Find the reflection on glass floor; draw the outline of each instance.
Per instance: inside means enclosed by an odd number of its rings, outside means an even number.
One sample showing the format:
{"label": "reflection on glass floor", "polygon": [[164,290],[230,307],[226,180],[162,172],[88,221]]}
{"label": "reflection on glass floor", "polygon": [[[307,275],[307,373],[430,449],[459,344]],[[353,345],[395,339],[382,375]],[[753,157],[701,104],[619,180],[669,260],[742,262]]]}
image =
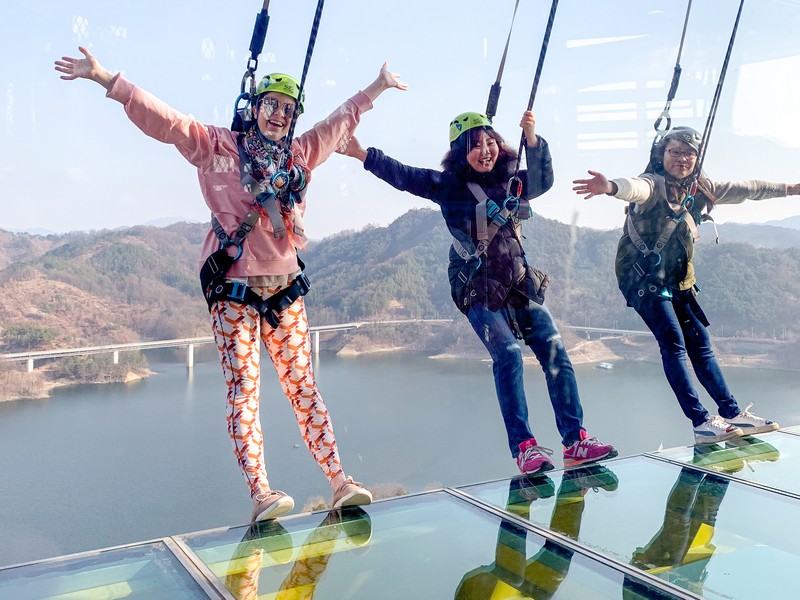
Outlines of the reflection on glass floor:
{"label": "reflection on glass floor", "polygon": [[700,448],[679,448],[531,478],[519,477],[380,501],[366,508],[304,514],[270,523],[214,530],[0,569],[0,598],[114,599],[127,598],[345,599],[350,598],[391,599],[395,598],[475,600],[518,599],[782,598],[794,596],[796,574],[800,568],[800,436],[782,431]]}

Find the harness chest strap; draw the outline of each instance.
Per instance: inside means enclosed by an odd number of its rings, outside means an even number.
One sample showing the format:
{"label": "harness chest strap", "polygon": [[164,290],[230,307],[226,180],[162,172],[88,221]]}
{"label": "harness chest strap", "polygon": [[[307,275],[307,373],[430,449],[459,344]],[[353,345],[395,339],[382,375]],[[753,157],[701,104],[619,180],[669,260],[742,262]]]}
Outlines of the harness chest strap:
{"label": "harness chest strap", "polygon": [[652,249],[649,248],[636,229],[632,216],[633,208],[629,209],[626,219],[626,228],[631,241],[638,250],[645,256],[651,254],[660,254],[675,231],[679,223],[685,221],[692,234],[694,241],[699,239],[696,223],[690,212],[681,206],[678,211],[671,217],[663,228]]}
{"label": "harness chest strap", "polygon": [[[239,155],[240,173],[240,180],[243,186],[254,196],[256,201],[266,212],[273,226],[273,237],[278,238],[284,237],[287,233],[280,207],[279,201],[274,191],[268,189],[251,175],[250,158],[243,144],[244,134],[240,133],[237,137],[237,146]],[[293,232],[304,239],[304,229],[300,212],[292,209]],[[305,187],[299,194],[301,200],[305,194]]]}
{"label": "harness chest strap", "polygon": [[[487,218],[487,202],[490,200],[484,190],[476,182],[468,182],[467,186],[478,201],[475,208],[476,222],[476,235],[478,243],[474,252],[470,253],[458,239],[454,237],[452,244],[458,255],[466,261],[472,258],[477,258],[486,252],[491,241],[501,226],[493,220],[490,224]],[[499,214],[503,223],[512,216],[513,212],[506,207],[503,207]],[[519,221],[515,220],[515,230],[518,235],[520,226]]]}

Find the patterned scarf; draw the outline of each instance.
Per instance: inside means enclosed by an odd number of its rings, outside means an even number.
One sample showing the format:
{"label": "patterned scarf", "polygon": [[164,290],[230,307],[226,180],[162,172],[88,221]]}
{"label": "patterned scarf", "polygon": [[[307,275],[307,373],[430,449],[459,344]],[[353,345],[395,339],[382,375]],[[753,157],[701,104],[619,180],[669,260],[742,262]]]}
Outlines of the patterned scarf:
{"label": "patterned scarf", "polygon": [[[244,186],[255,196],[264,191],[263,185],[269,182],[281,165],[282,153],[281,144],[266,139],[260,134],[256,125],[246,132],[243,139],[243,145],[246,153],[250,159],[250,175],[260,184],[256,189],[256,185]],[[281,216],[287,230],[293,238],[294,245],[299,247],[304,248],[307,241],[304,234],[300,214],[294,211],[294,204],[302,201],[299,194],[306,186],[310,178],[310,173],[306,167],[295,163],[293,167],[293,177],[287,192],[278,195]],[[263,219],[269,217],[263,207],[258,207]]]}

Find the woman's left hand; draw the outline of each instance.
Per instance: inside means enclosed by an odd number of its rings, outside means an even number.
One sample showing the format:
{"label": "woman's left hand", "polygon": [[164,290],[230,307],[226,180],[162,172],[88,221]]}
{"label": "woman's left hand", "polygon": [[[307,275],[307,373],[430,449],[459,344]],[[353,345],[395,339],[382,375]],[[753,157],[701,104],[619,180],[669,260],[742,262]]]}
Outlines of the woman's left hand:
{"label": "woman's left hand", "polygon": [[373,103],[381,93],[386,90],[392,88],[396,88],[400,90],[407,90],[409,86],[399,79],[399,74],[389,71],[388,67],[388,63],[384,62],[378,76],[368,87],[363,90]]}
{"label": "woman's left hand", "polygon": [[527,142],[527,146],[532,147],[536,147],[538,144],[538,139],[535,132],[535,118],[534,113],[530,110],[526,110],[523,114],[522,118],[520,122],[520,126],[523,130]]}
{"label": "woman's left hand", "polygon": [[798,184],[787,184],[787,196],[796,195],[800,195],[800,183],[796,183]]}

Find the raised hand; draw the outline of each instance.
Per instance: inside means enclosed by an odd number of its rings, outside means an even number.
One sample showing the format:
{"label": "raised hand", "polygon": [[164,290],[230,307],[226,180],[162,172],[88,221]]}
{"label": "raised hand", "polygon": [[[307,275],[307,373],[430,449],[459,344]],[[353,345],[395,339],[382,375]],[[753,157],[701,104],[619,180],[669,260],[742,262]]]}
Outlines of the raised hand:
{"label": "raised hand", "polygon": [[523,114],[520,122],[520,126],[523,130],[528,146],[535,147],[538,143],[538,141],[535,132],[535,117],[533,112],[527,109]]}
{"label": "raised hand", "polygon": [[85,78],[96,82],[108,89],[110,86],[113,75],[110,71],[106,70],[89,51],[84,47],[78,47],[79,51],[83,54],[85,58],[77,58],[65,56],[60,60],[55,61],[55,70],[64,74],[59,77],[64,80],[74,80],[78,78]]}
{"label": "raised hand", "polygon": [[378,76],[368,87],[363,90],[373,103],[381,93],[386,90],[392,88],[396,88],[400,90],[407,90],[408,86],[399,79],[399,74],[389,71],[388,67],[388,63],[384,63],[382,66]]}

